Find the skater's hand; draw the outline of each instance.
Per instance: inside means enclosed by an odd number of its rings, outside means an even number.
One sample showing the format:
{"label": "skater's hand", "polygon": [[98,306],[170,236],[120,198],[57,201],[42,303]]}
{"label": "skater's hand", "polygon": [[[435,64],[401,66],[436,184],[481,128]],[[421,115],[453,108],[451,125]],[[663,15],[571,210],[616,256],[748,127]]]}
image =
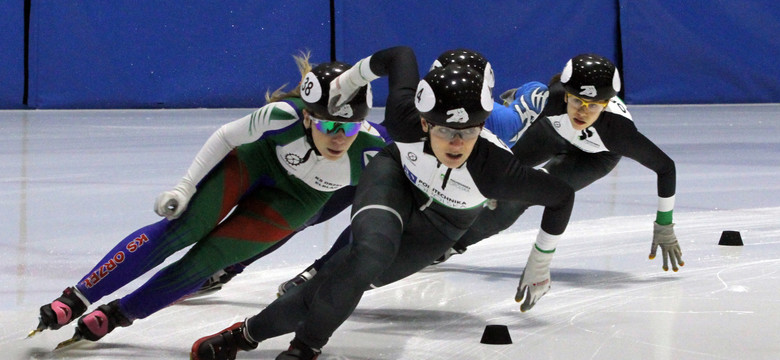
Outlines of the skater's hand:
{"label": "skater's hand", "polygon": [[524,273],[520,281],[515,297],[515,301],[519,303],[522,302],[521,307],[520,305],[521,312],[525,312],[531,309],[541,297],[549,291],[551,282],[549,278],[537,283],[532,283],[526,280],[525,273]]}
{"label": "skater's hand", "polygon": [[165,217],[169,220],[173,220],[177,218],[186,210],[188,203],[192,196],[196,192],[196,188],[184,180],[171,190],[161,193],[156,199],[154,209],[157,214]]}
{"label": "skater's hand", "polygon": [[362,86],[358,84],[355,84],[342,76],[338,76],[330,82],[329,93],[328,112],[332,115],[336,115],[346,110],[342,109],[342,107],[355,97]]}
{"label": "skater's hand", "polygon": [[328,102],[328,111],[330,115],[347,117],[351,116],[351,109],[347,105],[360,91],[364,86],[368,86],[367,91],[370,92],[370,82],[378,77],[370,72],[370,57],[363,59],[353,66],[331,81],[329,85]]}
{"label": "skater's hand", "polygon": [[515,297],[515,302],[522,303],[520,308],[522,312],[530,310],[542,296],[546,294],[550,289],[551,281],[549,266],[553,255],[552,253],[544,253],[540,251],[534,246],[532,249],[519,283]]}
{"label": "skater's hand", "polygon": [[501,94],[500,97],[503,101],[505,105],[514,109],[520,117],[524,126],[528,126],[535,121],[542,112],[547,102],[549,94],[548,87],[539,82],[529,82],[516,89],[511,89]]}
{"label": "skater's hand", "polygon": [[663,258],[663,267],[664,271],[668,271],[669,267],[668,264],[671,259],[672,268],[675,273],[679,270],[678,266],[684,266],[684,262],[681,257],[681,249],[674,233],[673,224],[665,225],[660,225],[654,222],[653,240],[649,257],[651,260],[655,258],[657,249],[660,245]]}

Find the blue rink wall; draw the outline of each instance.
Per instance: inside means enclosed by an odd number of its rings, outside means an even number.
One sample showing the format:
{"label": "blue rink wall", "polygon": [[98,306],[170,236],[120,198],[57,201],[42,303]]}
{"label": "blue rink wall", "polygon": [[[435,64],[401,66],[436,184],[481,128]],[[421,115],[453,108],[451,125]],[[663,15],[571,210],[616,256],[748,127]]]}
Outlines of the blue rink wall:
{"label": "blue rink wall", "polygon": [[[292,55],[310,50],[313,63],[335,59],[352,63],[380,49],[397,45],[407,45],[417,51],[420,71],[425,73],[436,55],[449,48],[466,47],[486,54],[496,71],[498,92],[531,80],[548,81],[573,55],[591,51],[610,57],[620,68],[624,78],[624,98],[629,104],[748,103],[780,102],[780,2],[773,0],[693,0],[684,2],[611,0],[573,1],[464,1],[432,2],[410,1],[249,1],[53,0],[0,1],[0,109],[179,108],[261,107],[265,92],[286,84],[294,87],[300,79]],[[387,93],[386,81],[375,82],[374,106],[383,106]]]}
{"label": "blue rink wall", "polygon": [[25,61],[24,38],[24,1],[9,1],[5,0],[0,2],[0,37],[0,109],[17,108],[22,108],[24,101],[24,65]]}

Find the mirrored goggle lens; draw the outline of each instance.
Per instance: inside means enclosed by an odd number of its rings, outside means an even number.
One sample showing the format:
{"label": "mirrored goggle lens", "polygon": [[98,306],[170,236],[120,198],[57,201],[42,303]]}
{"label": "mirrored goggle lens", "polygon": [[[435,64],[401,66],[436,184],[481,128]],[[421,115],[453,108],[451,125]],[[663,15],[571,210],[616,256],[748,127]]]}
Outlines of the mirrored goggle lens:
{"label": "mirrored goggle lens", "polygon": [[455,129],[442,126],[433,126],[431,130],[433,135],[447,140],[453,140],[456,136],[460,136],[464,140],[471,140],[476,139],[479,135],[482,129],[480,126],[467,128],[463,129]]}
{"label": "mirrored goggle lens", "polygon": [[356,135],[359,132],[362,122],[341,122],[317,119],[312,117],[313,122],[316,128],[321,132],[328,135],[335,135],[339,130],[343,130],[344,133],[347,137]]}

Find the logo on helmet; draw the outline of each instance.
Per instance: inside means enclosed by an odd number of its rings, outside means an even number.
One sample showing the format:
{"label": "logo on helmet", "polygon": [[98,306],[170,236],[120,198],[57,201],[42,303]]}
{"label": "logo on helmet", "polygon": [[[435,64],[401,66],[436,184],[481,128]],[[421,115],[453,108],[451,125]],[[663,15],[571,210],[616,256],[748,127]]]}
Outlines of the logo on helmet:
{"label": "logo on helmet", "polygon": [[592,98],[597,96],[597,90],[595,86],[591,85],[584,85],[580,87],[582,90],[579,94],[587,97],[591,97]]}
{"label": "logo on helmet", "polygon": [[353,115],[353,110],[350,104],[346,104],[342,106],[334,113],[332,115],[345,118],[351,118]]}
{"label": "logo on helmet", "polygon": [[415,105],[417,109],[421,112],[427,112],[432,110],[436,104],[436,100],[435,95],[429,83],[423,79],[418,85],[418,89],[415,98]]}
{"label": "logo on helmet", "polygon": [[460,123],[466,123],[469,119],[468,114],[464,108],[459,108],[457,109],[449,110],[445,113],[450,116],[446,120],[447,123],[453,123],[451,122]]}

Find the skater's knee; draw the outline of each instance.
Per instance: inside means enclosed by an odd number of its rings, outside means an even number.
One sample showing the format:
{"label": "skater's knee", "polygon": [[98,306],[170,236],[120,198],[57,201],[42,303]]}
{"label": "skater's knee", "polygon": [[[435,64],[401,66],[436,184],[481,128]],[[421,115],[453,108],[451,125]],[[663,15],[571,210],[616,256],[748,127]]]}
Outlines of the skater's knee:
{"label": "skater's knee", "polygon": [[356,276],[360,277],[364,277],[366,281],[369,281],[378,275],[391,264],[394,259],[395,254],[398,250],[393,245],[386,242],[369,242],[364,241],[354,243],[349,254],[349,261],[353,263],[356,271]]}

